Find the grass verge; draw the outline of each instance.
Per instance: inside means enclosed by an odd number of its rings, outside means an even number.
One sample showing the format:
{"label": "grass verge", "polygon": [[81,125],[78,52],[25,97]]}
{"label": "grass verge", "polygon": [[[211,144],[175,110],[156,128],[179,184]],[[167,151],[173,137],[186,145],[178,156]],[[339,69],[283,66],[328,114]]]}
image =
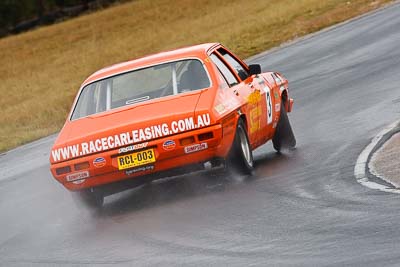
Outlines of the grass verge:
{"label": "grass verge", "polygon": [[267,0],[200,0],[138,0],[116,6],[61,23],[44,27],[19,35],[0,39],[0,96],[1,113],[0,118],[0,152],[58,131],[62,126],[81,82],[90,74],[100,68],[111,64],[164,50],[206,42],[221,42],[241,57],[245,58],[287,41],[380,7],[391,0]]}

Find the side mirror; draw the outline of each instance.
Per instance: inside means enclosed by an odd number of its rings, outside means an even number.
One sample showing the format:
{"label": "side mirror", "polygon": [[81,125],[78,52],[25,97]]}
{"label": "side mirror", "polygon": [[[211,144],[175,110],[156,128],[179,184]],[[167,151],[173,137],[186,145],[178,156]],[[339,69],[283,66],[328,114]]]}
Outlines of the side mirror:
{"label": "side mirror", "polygon": [[261,66],[258,64],[252,64],[248,66],[249,68],[249,74],[252,75],[256,75],[261,73]]}

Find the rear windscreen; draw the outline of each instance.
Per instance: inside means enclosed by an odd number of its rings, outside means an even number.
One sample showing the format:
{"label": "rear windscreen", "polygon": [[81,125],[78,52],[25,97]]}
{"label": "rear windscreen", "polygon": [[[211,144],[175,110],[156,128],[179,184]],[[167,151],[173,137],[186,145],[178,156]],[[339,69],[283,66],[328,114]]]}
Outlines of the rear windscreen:
{"label": "rear windscreen", "polygon": [[210,87],[210,79],[201,61],[196,59],[188,59],[153,66],[114,76],[89,84],[83,88],[74,109],[71,119],[72,120],[120,107],[171,95],[175,95],[181,93]]}

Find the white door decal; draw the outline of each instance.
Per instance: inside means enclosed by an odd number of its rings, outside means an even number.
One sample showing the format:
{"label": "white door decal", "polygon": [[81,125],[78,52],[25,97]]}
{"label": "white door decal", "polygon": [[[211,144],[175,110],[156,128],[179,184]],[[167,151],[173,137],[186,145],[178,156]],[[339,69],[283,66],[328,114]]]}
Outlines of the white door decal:
{"label": "white door decal", "polygon": [[267,112],[267,124],[271,124],[272,122],[272,108],[271,97],[270,88],[268,87],[264,87],[264,90],[266,94],[266,98]]}

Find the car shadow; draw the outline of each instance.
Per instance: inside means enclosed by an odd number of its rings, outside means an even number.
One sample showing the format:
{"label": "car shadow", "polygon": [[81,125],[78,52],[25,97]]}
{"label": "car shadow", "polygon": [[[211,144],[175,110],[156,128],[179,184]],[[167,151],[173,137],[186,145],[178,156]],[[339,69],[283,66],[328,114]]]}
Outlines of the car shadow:
{"label": "car shadow", "polygon": [[186,199],[226,191],[231,187],[240,183],[250,182],[253,179],[246,179],[246,177],[228,174],[213,170],[211,171],[205,171],[187,174],[158,180],[114,195],[106,197],[105,203],[98,215],[103,216],[110,216],[119,215],[130,212],[136,212],[145,209],[166,205]]}
{"label": "car shadow", "polygon": [[280,153],[269,151],[263,151],[255,156],[255,170],[253,176],[245,176],[231,172],[227,172],[222,169],[203,171],[157,180],[147,184],[106,197],[105,203],[102,209],[95,214],[98,216],[113,217],[128,213],[137,212],[147,209],[154,208],[191,198],[201,197],[206,195],[227,192],[236,188],[246,186],[251,184],[258,179],[263,177],[277,174],[281,170],[286,168],[295,156],[295,151]]}

